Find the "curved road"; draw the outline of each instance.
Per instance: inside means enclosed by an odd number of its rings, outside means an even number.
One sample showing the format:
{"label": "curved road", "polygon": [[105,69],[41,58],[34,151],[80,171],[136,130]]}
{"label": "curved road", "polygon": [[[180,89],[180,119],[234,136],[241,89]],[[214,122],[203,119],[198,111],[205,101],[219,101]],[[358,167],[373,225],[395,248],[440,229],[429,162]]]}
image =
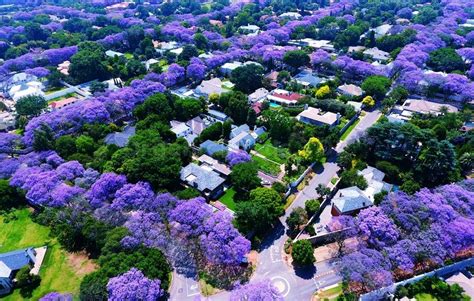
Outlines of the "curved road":
{"label": "curved road", "polygon": [[[304,201],[318,197],[315,188],[320,184],[327,186],[331,180],[337,173],[339,168],[335,162],[337,155],[330,158],[316,174],[305,188],[298,194],[293,202],[280,219],[280,223],[275,228],[271,235],[264,240],[258,258],[256,269],[250,281],[256,281],[262,279],[270,279],[279,290],[286,300],[310,300],[315,291],[321,288],[340,282],[341,278],[337,271],[338,262],[329,260],[316,263],[314,267],[302,270],[295,269],[285,261],[284,244],[287,239],[285,221],[287,217],[296,206],[304,207]],[[170,300],[177,301],[196,300],[207,300],[220,301],[229,300],[229,292],[224,292],[208,297],[201,296],[198,282],[193,279],[174,273],[170,294]],[[346,139],[338,144],[336,148],[337,153],[341,152],[346,145],[356,140],[371,126],[378,120],[381,115],[380,111],[376,110],[366,114]]]}

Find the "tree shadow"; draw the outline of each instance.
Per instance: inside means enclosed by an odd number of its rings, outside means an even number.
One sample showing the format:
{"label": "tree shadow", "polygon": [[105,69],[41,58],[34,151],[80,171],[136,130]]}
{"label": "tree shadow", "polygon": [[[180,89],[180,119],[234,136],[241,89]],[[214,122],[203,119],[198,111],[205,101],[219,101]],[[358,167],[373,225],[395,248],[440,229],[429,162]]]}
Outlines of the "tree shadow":
{"label": "tree shadow", "polygon": [[302,266],[293,265],[294,267],[295,274],[300,278],[308,280],[313,278],[316,273],[316,265]]}
{"label": "tree shadow", "polygon": [[280,220],[278,220],[271,230],[267,234],[265,238],[261,243],[259,247],[260,252],[272,246],[276,240],[277,240],[285,234],[285,228],[283,224],[282,224]]}

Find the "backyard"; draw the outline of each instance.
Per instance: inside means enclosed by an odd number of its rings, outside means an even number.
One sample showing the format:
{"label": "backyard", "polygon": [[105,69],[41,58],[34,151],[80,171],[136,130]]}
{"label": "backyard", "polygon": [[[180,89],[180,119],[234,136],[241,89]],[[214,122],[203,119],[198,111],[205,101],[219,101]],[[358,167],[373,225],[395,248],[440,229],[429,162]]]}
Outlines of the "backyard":
{"label": "backyard", "polygon": [[[81,279],[88,273],[92,272],[96,265],[84,255],[69,253],[61,249],[59,244],[56,240],[49,237],[49,229],[33,222],[30,217],[29,209],[21,209],[14,211],[15,218],[8,220],[4,217],[0,216],[0,248],[0,253],[6,252],[28,247],[34,247],[47,246],[47,252],[40,270],[41,282],[39,286],[32,292],[31,300],[37,300],[46,293],[55,291],[62,292],[68,292],[76,296],[78,292]],[[18,288],[9,295],[2,298],[4,300],[26,300],[20,294]]]}
{"label": "backyard", "polygon": [[288,158],[290,154],[287,148],[281,147],[277,147],[272,144],[270,140],[267,140],[266,142],[262,144],[258,143],[255,147],[255,151],[256,151],[270,160],[276,162],[280,164],[282,164],[286,163]]}
{"label": "backyard", "polygon": [[273,176],[277,176],[280,172],[280,165],[278,165],[278,164],[268,160],[255,155],[252,155],[252,159],[258,166],[261,171],[265,173]]}
{"label": "backyard", "polygon": [[232,188],[228,189],[227,189],[225,193],[219,200],[222,203],[229,209],[233,211],[235,210],[236,205],[234,200],[235,190]]}

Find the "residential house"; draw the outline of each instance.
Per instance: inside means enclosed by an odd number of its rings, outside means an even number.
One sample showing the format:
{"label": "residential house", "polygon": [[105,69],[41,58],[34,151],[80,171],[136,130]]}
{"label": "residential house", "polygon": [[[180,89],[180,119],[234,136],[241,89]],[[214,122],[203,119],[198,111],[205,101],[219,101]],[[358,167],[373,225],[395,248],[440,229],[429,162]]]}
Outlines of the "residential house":
{"label": "residential house", "polygon": [[255,139],[250,133],[246,132],[242,132],[236,136],[230,140],[229,139],[228,146],[229,144],[229,149],[233,150],[237,150],[242,149],[246,151],[250,151],[249,150],[254,147],[256,142]]}
{"label": "residential house", "polygon": [[278,86],[278,78],[279,72],[277,71],[273,71],[264,77],[270,82],[270,86],[274,88],[277,88]]}
{"label": "residential house", "polygon": [[341,94],[348,96],[355,97],[359,97],[363,95],[363,91],[360,87],[353,84],[343,84],[337,88],[337,91]]}
{"label": "residential house", "polygon": [[458,108],[452,105],[446,103],[442,103],[436,102],[420,99],[408,99],[400,106],[395,106],[387,117],[394,119],[397,119],[402,122],[410,120],[414,114],[426,115],[430,114],[437,116],[441,114],[444,109],[448,112],[458,112]]}
{"label": "residential house", "polygon": [[210,109],[208,111],[208,116],[216,121],[224,122],[228,120],[230,118],[224,113],[216,110]]}
{"label": "residential house", "polygon": [[171,90],[171,93],[181,98],[187,98],[191,97],[191,98],[195,97],[195,91],[192,90],[185,86],[184,86],[173,90]]}
{"label": "residential house", "polygon": [[254,111],[258,117],[261,113],[263,108],[263,102],[256,102],[251,105],[251,106]]}
{"label": "residential house", "polygon": [[266,133],[266,128],[262,126],[263,127],[255,127],[254,131],[253,131],[250,133],[254,139],[257,139],[262,135]]}
{"label": "residential house", "polygon": [[210,140],[206,140],[205,142],[201,143],[199,147],[201,151],[210,156],[214,155],[215,153],[220,152],[227,151],[227,147],[222,144],[220,144]]}
{"label": "residential house", "polygon": [[106,56],[113,58],[116,57],[121,57],[125,55],[123,53],[111,50],[108,50],[105,52]]}
{"label": "residential house", "polygon": [[211,19],[210,21],[209,19],[209,23],[214,26],[221,27],[225,26],[224,25],[222,21],[218,20]]}
{"label": "residential house", "polygon": [[230,175],[231,171],[231,169],[226,165],[221,163],[217,160],[205,154],[202,154],[198,159],[199,162],[201,166],[207,166],[220,175],[221,177],[226,178]]}
{"label": "residential house", "polygon": [[144,62],[145,68],[146,66],[146,70],[150,70],[151,66],[155,64],[159,63],[159,61],[153,58],[151,58]]}
{"label": "residential house", "polygon": [[260,27],[256,25],[247,25],[243,26],[240,26],[238,30],[243,34],[251,35],[255,35],[259,33],[260,31]]}
{"label": "residential house", "polygon": [[2,295],[10,293],[13,287],[13,281],[16,274],[20,269],[26,266],[33,266],[36,262],[36,251],[32,248],[27,248],[0,254],[0,295]]}
{"label": "residential house", "polygon": [[279,18],[283,19],[298,20],[302,18],[302,15],[297,12],[287,12],[280,15]]}
{"label": "residential house", "polygon": [[206,81],[202,81],[200,85],[194,90],[194,94],[198,97],[203,96],[201,97],[209,98],[210,95],[215,94],[220,95],[223,93],[229,92],[229,90],[223,87],[223,84],[220,78],[214,78]]}
{"label": "residential house", "polygon": [[237,61],[233,61],[235,62],[230,62],[226,63],[220,67],[220,70],[223,75],[227,77],[230,77],[232,73],[232,71],[240,67],[245,66],[252,64],[262,67],[262,65],[256,62],[250,61],[248,61],[244,63]]}
{"label": "residential house", "polygon": [[248,96],[248,100],[250,104],[251,104],[265,100],[266,98],[270,93],[268,90],[262,87],[262,88],[257,89],[257,90]]}
{"label": "residential house", "polygon": [[117,132],[109,134],[105,137],[104,141],[107,145],[113,144],[119,147],[124,147],[127,145],[130,138],[135,135],[135,127],[133,126],[126,126],[122,132]]}
{"label": "residential house", "polygon": [[299,84],[307,88],[308,87],[315,87],[320,84],[324,82],[325,81],[321,78],[313,74],[313,71],[310,69],[305,69],[292,78]]}
{"label": "residential house", "polygon": [[58,63],[57,69],[59,72],[67,76],[69,75],[69,68],[71,63],[69,63],[71,62],[67,60],[63,62],[59,64]]}
{"label": "residential house", "polygon": [[180,179],[183,183],[189,187],[192,187],[196,189],[204,196],[209,200],[218,198],[222,194],[224,186],[225,179],[223,178],[211,168],[205,165],[200,166],[194,163],[191,163],[185,167],[181,169],[180,174]]}
{"label": "residential house", "polygon": [[15,102],[24,97],[33,95],[38,96],[45,96],[45,93],[42,91],[44,87],[42,83],[38,81],[29,81],[29,82],[17,84],[13,86],[10,88],[8,93],[10,96]]}
{"label": "residential house", "polygon": [[250,131],[250,129],[248,125],[247,124],[243,124],[243,125],[236,127],[237,126],[233,126],[233,130],[232,128],[230,135],[230,139],[232,139],[236,137],[242,133],[245,132],[245,133],[249,133]]}
{"label": "residential house", "polygon": [[61,109],[67,106],[69,106],[79,101],[80,99],[76,97],[70,97],[68,98],[56,101],[51,102],[49,105],[49,106],[52,110],[56,110]]}
{"label": "residential house", "polygon": [[205,128],[206,128],[212,123],[208,120],[202,119],[202,118],[198,116],[186,122],[186,125],[191,128],[191,131],[194,135],[199,136]]}
{"label": "residential house", "polygon": [[383,24],[373,29],[373,30],[375,34],[375,38],[377,39],[386,35],[387,35],[393,26],[389,24]]}
{"label": "residential house", "polygon": [[460,26],[467,28],[474,28],[474,19],[468,19],[464,22],[466,23],[461,24]]}
{"label": "residential house", "polygon": [[360,52],[364,52],[362,51],[366,50],[366,47],[362,46],[350,46],[349,45],[347,53],[348,52],[350,54]]}
{"label": "residential house", "polygon": [[285,90],[279,89],[275,89],[267,96],[267,100],[271,102],[272,103],[284,106],[294,106],[298,104],[298,100],[303,99],[304,95],[298,93],[292,92]]}
{"label": "residential house", "polygon": [[306,39],[294,40],[290,40],[287,44],[292,45],[303,47],[309,47],[317,49],[322,49],[329,52],[333,52],[335,49],[330,40],[317,40],[309,38],[304,38]]}
{"label": "residential house", "polygon": [[364,51],[363,52],[364,55],[371,58],[376,61],[383,63],[389,60],[390,58],[390,54],[387,52],[381,50],[376,47],[372,48],[370,48]]}
{"label": "residential house", "polygon": [[180,48],[180,44],[178,42],[174,41],[169,41],[171,42],[160,42],[154,43],[154,46],[157,52],[163,55],[165,52]]}
{"label": "residential house", "polygon": [[10,130],[14,128],[16,123],[16,119],[14,115],[10,112],[6,112],[4,111],[5,112],[0,112],[0,131],[5,131]]}
{"label": "residential house", "polygon": [[295,118],[301,122],[309,124],[318,126],[325,125],[332,127],[338,124],[341,115],[331,112],[327,112],[323,111],[318,108],[308,107],[303,111]]}
{"label": "residential house", "polygon": [[191,134],[192,134],[192,132],[191,128],[187,126],[184,122],[172,121],[170,122],[171,126],[171,131],[176,134],[176,135],[178,138],[183,137],[185,137]]}
{"label": "residential house", "polygon": [[360,210],[373,205],[375,195],[383,191],[391,192],[393,186],[383,181],[385,175],[382,171],[370,166],[357,173],[364,177],[368,185],[366,189],[362,190],[355,186],[342,189],[336,192],[336,193],[332,200],[331,214],[335,216],[344,215],[352,215],[357,214]]}

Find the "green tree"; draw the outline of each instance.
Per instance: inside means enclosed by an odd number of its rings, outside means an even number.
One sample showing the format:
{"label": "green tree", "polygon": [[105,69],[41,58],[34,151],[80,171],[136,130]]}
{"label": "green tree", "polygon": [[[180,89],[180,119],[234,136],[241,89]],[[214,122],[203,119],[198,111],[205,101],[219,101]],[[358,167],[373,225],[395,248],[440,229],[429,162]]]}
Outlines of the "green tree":
{"label": "green tree", "polygon": [[321,161],[324,157],[324,149],[322,144],[319,140],[319,139],[315,137],[311,137],[307,143],[302,150],[298,151],[298,154],[305,162],[310,163],[317,162]]}
{"label": "green tree", "polygon": [[41,113],[43,109],[47,107],[47,102],[44,97],[37,95],[31,95],[23,97],[22,97],[16,102],[15,107],[16,111],[18,115],[27,116],[37,116]]}
{"label": "green tree", "polygon": [[296,234],[297,234],[297,232],[301,230],[301,226],[305,225],[308,221],[308,216],[306,211],[302,207],[298,207],[293,209],[293,210],[287,218],[286,223],[291,233]]}
{"label": "green tree", "polygon": [[457,70],[462,72],[465,68],[464,60],[462,58],[453,48],[441,48],[431,52],[427,64],[431,68],[436,71],[452,72]]}
{"label": "green tree", "polygon": [[172,107],[170,99],[166,95],[161,93],[157,93],[149,97],[141,104],[135,107],[133,114],[138,120],[143,120],[149,115],[154,114],[160,117],[162,121],[167,122],[173,119],[174,115],[174,111]]}
{"label": "green tree", "polygon": [[186,121],[200,114],[203,110],[202,103],[195,99],[191,98],[177,98],[174,104],[176,113],[177,120],[178,119],[184,121]]}
{"label": "green tree", "polygon": [[367,182],[363,176],[358,174],[357,170],[355,169],[349,169],[351,170],[346,170],[341,173],[340,183],[339,181],[340,188],[344,188],[354,186],[356,186],[362,190],[366,189],[368,185]]}
{"label": "green tree", "polygon": [[67,159],[69,156],[77,152],[75,138],[70,135],[66,135],[59,137],[55,142],[55,149],[60,156]]}
{"label": "green tree", "polygon": [[77,153],[78,152],[83,154],[92,155],[97,148],[96,144],[92,138],[86,135],[80,135],[75,141]]}
{"label": "green tree", "polygon": [[69,74],[77,83],[81,83],[96,79],[103,80],[107,78],[108,74],[106,64],[107,59],[105,53],[105,49],[97,43],[91,42],[85,42],[79,45],[79,50],[76,54],[71,57],[71,64],[69,68]]}
{"label": "green tree", "polygon": [[313,264],[315,261],[313,246],[311,244],[308,240],[303,239],[295,242],[292,247],[292,255],[295,265],[306,266]]}
{"label": "green tree", "polygon": [[247,193],[261,185],[261,180],[257,177],[258,168],[254,162],[247,162],[245,163],[241,163],[234,166],[230,175],[230,178],[233,185],[238,193]]}
{"label": "green tree", "polygon": [[49,150],[53,149],[54,145],[54,135],[52,130],[48,125],[44,124],[43,124],[38,128],[36,129],[34,133],[33,148],[35,151],[42,151]]}
{"label": "green tree", "polygon": [[179,54],[178,59],[180,61],[189,61],[191,58],[196,57],[199,55],[198,51],[194,45],[191,45],[187,44],[189,45],[184,46],[181,54]]}
{"label": "green tree", "polygon": [[4,210],[8,210],[12,208],[17,208],[22,206],[26,204],[24,196],[18,189],[9,185],[9,181],[4,179],[0,179],[0,212]]}
{"label": "green tree", "polygon": [[421,151],[415,166],[420,183],[421,181],[425,185],[431,187],[448,182],[453,182],[458,180],[459,174],[457,167],[457,160],[453,145],[446,140],[440,141],[431,138],[426,144]]}
{"label": "green tree", "polygon": [[108,85],[105,83],[97,81],[93,81],[90,86],[90,88],[89,88],[91,93],[94,94],[98,92],[103,92],[107,89]]}
{"label": "green tree", "polygon": [[262,86],[262,82],[264,73],[264,69],[260,66],[256,64],[249,64],[237,68],[232,71],[231,76],[231,81],[235,84],[235,88],[238,90],[248,94],[253,92]]}
{"label": "green tree", "polygon": [[274,190],[270,188],[257,188],[250,193],[250,197],[248,201],[240,202],[237,203],[235,213],[235,222],[238,229],[243,233],[249,233],[253,231],[259,233],[263,233],[269,229],[280,216],[284,214],[284,209],[280,195]]}
{"label": "green tree", "polygon": [[362,89],[369,95],[375,98],[375,99],[380,100],[385,96],[389,89],[391,85],[391,80],[388,78],[384,76],[374,75],[375,76],[370,76],[364,80],[361,86]]}
{"label": "green tree", "polygon": [[294,126],[294,121],[289,114],[283,111],[270,110],[266,110],[263,114],[263,119],[266,124],[268,129],[269,129],[269,133],[270,137],[280,142],[287,142],[292,132],[293,124]]}
{"label": "green tree", "polygon": [[320,207],[320,203],[319,200],[314,199],[310,199],[305,202],[305,209],[308,215],[308,216],[312,216],[319,211]]}
{"label": "green tree", "polygon": [[415,16],[414,21],[417,23],[423,24],[425,25],[431,22],[435,19],[436,19],[438,15],[438,11],[433,8],[433,6],[429,5],[428,6],[424,6],[419,10],[419,14]]}
{"label": "green tree", "polygon": [[300,68],[300,67],[308,65],[310,61],[310,58],[308,54],[302,50],[294,50],[286,52],[283,58],[283,62],[288,65],[296,69]]}

